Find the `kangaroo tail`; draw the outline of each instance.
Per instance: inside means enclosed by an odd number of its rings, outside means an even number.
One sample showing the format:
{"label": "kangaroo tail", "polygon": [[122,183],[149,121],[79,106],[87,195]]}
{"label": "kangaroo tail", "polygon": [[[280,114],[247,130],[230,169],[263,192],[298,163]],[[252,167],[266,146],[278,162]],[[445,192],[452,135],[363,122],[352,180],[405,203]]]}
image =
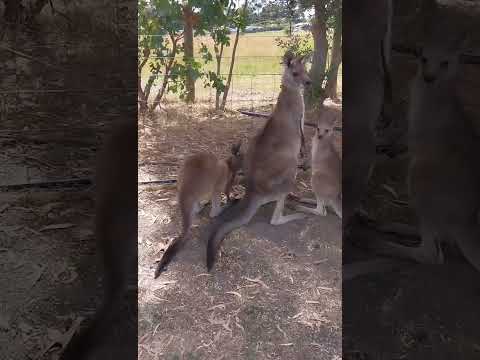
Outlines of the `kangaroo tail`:
{"label": "kangaroo tail", "polygon": [[179,201],[183,224],[183,231],[181,235],[173,239],[172,242],[166,250],[157,265],[154,276],[155,279],[159,277],[161,273],[165,270],[167,265],[173,260],[178,252],[185,246],[189,232],[193,219],[193,212],[194,214],[193,204],[188,203],[180,199]]}
{"label": "kangaroo tail", "polygon": [[166,250],[157,265],[154,276],[155,279],[159,277],[161,273],[165,271],[166,267],[175,257],[179,250],[183,248],[185,244],[186,240],[186,234],[182,234],[172,240],[172,242]]}
{"label": "kangaroo tail", "polygon": [[245,197],[239,201],[235,201],[227,208],[226,208],[214,222],[212,227],[209,232],[207,243],[207,268],[209,272],[211,270],[215,262],[217,253],[226,235],[235,229],[247,224],[252,219],[260,205],[260,203],[256,197],[247,193]]}

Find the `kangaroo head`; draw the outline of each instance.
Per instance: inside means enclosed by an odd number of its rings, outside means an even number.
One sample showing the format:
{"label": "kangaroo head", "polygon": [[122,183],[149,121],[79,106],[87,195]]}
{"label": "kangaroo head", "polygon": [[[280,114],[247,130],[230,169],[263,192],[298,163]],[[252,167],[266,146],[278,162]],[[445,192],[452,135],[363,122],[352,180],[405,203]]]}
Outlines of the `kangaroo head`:
{"label": "kangaroo head", "polygon": [[461,52],[465,49],[468,39],[466,30],[459,22],[454,13],[447,8],[439,6],[435,0],[426,0],[428,12],[428,19],[425,23],[423,44],[421,44],[417,50],[417,54],[419,58],[419,66],[418,70],[423,79],[427,83],[434,83],[453,78],[457,73],[459,65]]}
{"label": "kangaroo head", "polygon": [[317,125],[315,132],[315,137],[319,140],[327,140],[332,138],[334,133],[334,128],[333,124],[327,123],[322,122]]}
{"label": "kangaroo head", "polygon": [[314,138],[318,140],[327,139],[327,140],[333,137],[334,133],[335,123],[336,125],[337,117],[338,113],[334,110],[323,107],[319,114],[315,132]]}
{"label": "kangaroo head", "polygon": [[292,88],[299,88],[311,85],[311,80],[309,76],[305,67],[306,56],[302,56],[296,57],[291,51],[287,51],[283,58],[283,64],[285,68],[282,80],[282,84],[287,87]]}

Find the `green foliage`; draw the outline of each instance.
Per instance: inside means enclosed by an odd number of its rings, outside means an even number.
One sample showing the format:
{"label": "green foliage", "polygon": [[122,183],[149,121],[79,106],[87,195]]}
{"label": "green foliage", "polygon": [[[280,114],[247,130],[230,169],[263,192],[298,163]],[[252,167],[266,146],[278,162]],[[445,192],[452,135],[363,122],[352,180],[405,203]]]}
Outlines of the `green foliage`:
{"label": "green foliage", "polygon": [[168,92],[182,92],[186,87],[180,83],[185,80],[186,66],[177,60],[177,56],[183,52],[183,46],[181,42],[183,30],[182,8],[178,2],[170,0],[139,0],[138,7],[138,31],[139,35],[138,51],[139,77],[144,66],[148,66],[150,70],[150,76],[143,89],[139,89],[139,96],[145,107],[150,95],[151,89],[161,84],[157,97],[160,101],[164,94]]}
{"label": "green foliage", "polygon": [[187,74],[192,75],[194,80],[204,78],[206,86],[210,86],[222,92],[225,88],[224,80],[219,74],[203,70],[204,65],[212,61],[214,57],[206,45],[202,45],[200,51],[200,59],[185,58],[183,42],[184,14],[186,8],[191,9],[195,17],[194,26],[194,37],[210,34],[214,42],[215,57],[217,61],[222,48],[230,46],[230,27],[246,28],[246,17],[241,8],[237,8],[235,0],[139,0],[138,7],[138,20],[139,44],[138,48],[139,70],[140,76],[144,66],[148,66],[150,70],[150,77],[145,85],[145,89],[140,89],[139,95],[146,104],[151,89],[160,84],[160,89],[157,98],[161,98],[167,92],[177,93],[181,99],[185,98]]}
{"label": "green foliage", "polygon": [[304,34],[293,34],[287,38],[283,38],[279,37],[275,39],[276,45],[286,51],[289,50],[293,52],[297,56],[303,56],[312,54],[313,48],[312,41],[312,37],[311,33],[306,33]]}
{"label": "green foliage", "polygon": [[232,28],[238,28],[243,31],[247,24],[247,14],[243,8],[237,7],[237,1],[231,0],[225,1],[212,1],[213,5],[212,8],[216,10],[210,14],[208,24],[210,28],[209,34],[213,41],[214,57],[210,52],[206,45],[202,44],[200,51],[203,61],[207,64],[215,58],[217,66],[217,71],[206,71],[204,79],[204,86],[214,88],[216,91],[217,102],[216,100],[216,107],[219,108],[219,98],[227,89],[225,77],[221,75],[220,71],[224,47],[230,47],[230,33]]}

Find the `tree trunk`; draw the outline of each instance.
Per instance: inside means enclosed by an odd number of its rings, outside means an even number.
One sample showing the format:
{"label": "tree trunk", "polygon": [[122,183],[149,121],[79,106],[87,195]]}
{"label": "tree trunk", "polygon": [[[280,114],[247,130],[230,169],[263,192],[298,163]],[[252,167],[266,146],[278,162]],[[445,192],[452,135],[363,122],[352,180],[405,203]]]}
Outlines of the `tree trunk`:
{"label": "tree trunk", "polygon": [[[233,72],[234,65],[235,61],[235,57],[238,44],[240,31],[240,27],[237,27],[237,29],[234,44],[232,51],[232,56],[229,71],[228,77],[224,92],[221,106],[221,110],[224,111],[225,109],[229,91],[230,89]],[[248,0],[245,0],[244,9],[243,7],[244,15],[245,16],[247,15],[246,14],[248,6]]]}
{"label": "tree trunk", "polygon": [[4,13],[4,17],[5,21],[15,23],[19,20],[22,9],[22,6],[20,1],[16,0],[4,0],[5,8]]}
{"label": "tree trunk", "polygon": [[323,102],[325,97],[323,89],[323,84],[325,75],[327,55],[328,53],[327,26],[325,16],[321,13],[321,9],[320,5],[315,5],[315,15],[312,26],[312,33],[314,41],[314,46],[312,66],[310,72],[310,76],[313,83],[311,91],[307,94],[307,101],[310,105],[319,100]]}
{"label": "tree trunk", "polygon": [[184,46],[185,62],[187,67],[186,80],[186,102],[191,103],[195,102],[195,75],[192,66],[194,59],[194,50],[193,27],[193,12],[190,7],[186,6],[183,11],[184,11]]}
{"label": "tree trunk", "polygon": [[162,99],[166,91],[169,79],[171,74],[171,70],[175,62],[175,56],[177,52],[178,43],[181,37],[176,38],[170,33],[170,37],[172,44],[172,49],[170,54],[170,58],[168,62],[165,66],[163,81],[161,87],[156,96],[149,110],[152,114],[158,105],[159,106]]}
{"label": "tree trunk", "polygon": [[[151,92],[147,88],[148,85],[145,86],[145,92],[142,88],[141,80],[142,78],[142,71],[144,67],[147,63],[149,59],[151,51],[147,48],[143,49],[143,54],[144,58],[141,62],[138,67],[137,81],[139,104],[139,110],[141,114],[143,114],[147,112],[148,108],[148,102],[149,92]],[[148,94],[146,94],[147,89],[148,90]]]}
{"label": "tree trunk", "polygon": [[31,10],[29,17],[30,20],[33,20],[43,9],[49,2],[49,0],[37,0],[32,7]]}
{"label": "tree trunk", "polygon": [[[221,75],[221,64],[223,49],[223,43],[221,46],[221,51],[216,55],[217,65],[217,69],[216,73],[219,78]],[[220,105],[221,90],[217,88],[216,90],[215,105],[215,109],[219,111]]]}
{"label": "tree trunk", "polygon": [[342,19],[338,16],[336,16],[336,23],[334,35],[333,40],[332,55],[330,63],[329,70],[327,76],[327,80],[325,92],[326,96],[333,100],[338,99],[337,95],[338,73],[339,67],[342,61],[342,28],[340,23]]}

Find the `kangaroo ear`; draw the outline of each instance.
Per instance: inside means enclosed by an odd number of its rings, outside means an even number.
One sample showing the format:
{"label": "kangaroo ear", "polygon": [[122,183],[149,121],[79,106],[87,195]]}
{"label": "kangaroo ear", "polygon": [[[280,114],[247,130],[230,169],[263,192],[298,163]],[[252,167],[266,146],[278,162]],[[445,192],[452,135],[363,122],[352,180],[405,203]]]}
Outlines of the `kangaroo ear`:
{"label": "kangaroo ear", "polygon": [[294,55],[292,51],[291,50],[287,50],[283,57],[283,64],[287,66],[287,67],[291,67],[290,66],[294,58]]}
{"label": "kangaroo ear", "polygon": [[297,59],[303,64],[304,64],[308,61],[309,61],[310,58],[312,54],[311,53],[307,53],[307,54],[302,55]]}

